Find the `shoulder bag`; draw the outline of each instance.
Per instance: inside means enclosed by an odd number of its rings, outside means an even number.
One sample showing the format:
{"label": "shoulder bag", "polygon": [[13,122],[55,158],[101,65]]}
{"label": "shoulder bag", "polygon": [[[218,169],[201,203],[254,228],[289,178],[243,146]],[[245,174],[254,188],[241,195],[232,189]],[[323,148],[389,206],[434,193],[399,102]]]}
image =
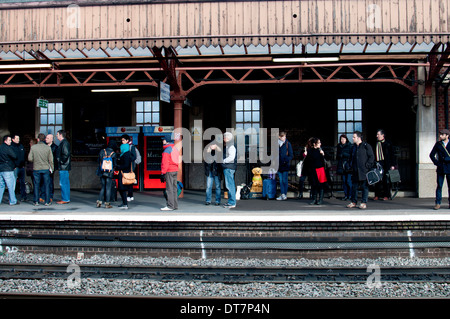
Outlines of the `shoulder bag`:
{"label": "shoulder bag", "polygon": [[131,185],[137,183],[137,182],[135,174],[132,169],[132,165],[131,164],[131,169],[129,173],[124,173],[122,170],[122,184],[125,185]]}

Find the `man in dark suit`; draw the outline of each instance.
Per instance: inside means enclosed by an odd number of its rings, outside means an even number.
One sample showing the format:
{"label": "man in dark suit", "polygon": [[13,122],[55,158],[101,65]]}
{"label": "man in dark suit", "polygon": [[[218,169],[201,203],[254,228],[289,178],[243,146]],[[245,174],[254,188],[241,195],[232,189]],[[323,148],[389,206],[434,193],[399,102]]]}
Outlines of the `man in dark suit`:
{"label": "man in dark suit", "polygon": [[440,130],[439,140],[434,146],[430,154],[430,158],[437,167],[436,171],[437,175],[437,183],[435,204],[434,209],[437,210],[440,208],[442,199],[442,188],[444,180],[446,177],[449,191],[449,209],[450,207],[450,151],[449,138],[450,132],[448,129]]}

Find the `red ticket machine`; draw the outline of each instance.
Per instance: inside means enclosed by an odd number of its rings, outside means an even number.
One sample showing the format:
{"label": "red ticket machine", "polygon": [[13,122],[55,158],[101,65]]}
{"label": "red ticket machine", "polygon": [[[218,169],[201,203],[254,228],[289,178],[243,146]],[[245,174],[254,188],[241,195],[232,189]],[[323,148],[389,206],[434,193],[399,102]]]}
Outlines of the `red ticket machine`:
{"label": "red ticket machine", "polygon": [[143,187],[145,190],[164,189],[166,185],[160,181],[161,171],[161,164],[163,148],[162,137],[166,137],[169,141],[172,137],[174,126],[143,126],[143,165],[142,169],[143,173]]}
{"label": "red ticket machine", "polygon": [[[140,148],[139,138],[141,133],[141,127],[128,127],[125,126],[121,127],[105,127],[106,135],[106,139],[108,144],[111,139],[115,139],[119,148],[122,143],[121,138],[122,135],[126,134],[130,136],[131,142],[140,152],[142,158],[142,152]],[[142,181],[141,174],[142,176],[141,170],[142,172],[141,166],[144,164],[141,164],[135,166],[135,171],[137,183],[132,187],[137,190],[142,190]]]}

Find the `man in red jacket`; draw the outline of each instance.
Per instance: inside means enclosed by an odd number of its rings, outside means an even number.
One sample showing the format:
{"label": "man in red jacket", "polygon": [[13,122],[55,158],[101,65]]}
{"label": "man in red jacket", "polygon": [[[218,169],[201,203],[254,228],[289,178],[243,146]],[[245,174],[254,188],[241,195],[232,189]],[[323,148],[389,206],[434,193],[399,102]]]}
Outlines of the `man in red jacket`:
{"label": "man in red jacket", "polygon": [[178,209],[178,204],[177,200],[178,196],[177,191],[177,180],[179,157],[179,151],[175,146],[173,141],[165,137],[163,139],[163,150],[161,168],[161,182],[166,182],[167,202],[167,206],[160,209],[163,211],[170,211]]}

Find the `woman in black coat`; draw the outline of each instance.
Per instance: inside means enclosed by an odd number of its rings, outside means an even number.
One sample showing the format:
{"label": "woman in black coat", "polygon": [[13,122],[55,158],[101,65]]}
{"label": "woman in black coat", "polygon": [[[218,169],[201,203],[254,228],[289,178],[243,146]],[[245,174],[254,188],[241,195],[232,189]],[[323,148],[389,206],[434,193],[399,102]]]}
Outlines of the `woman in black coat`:
{"label": "woman in black coat", "polygon": [[132,159],[130,151],[130,144],[121,144],[120,149],[120,156],[117,161],[117,165],[116,170],[119,171],[118,180],[118,190],[121,196],[122,200],[122,205],[118,205],[120,209],[128,209],[128,205],[127,196],[128,190],[134,185],[124,185],[122,182],[123,173],[130,173],[132,170]]}
{"label": "woman in black coat", "polygon": [[308,179],[310,183],[311,187],[312,197],[313,201],[309,204],[314,205],[312,204],[320,205],[323,203],[324,189],[325,184],[327,180],[325,170],[325,155],[321,147],[321,142],[319,138],[311,137],[308,142],[308,146],[306,152],[306,156],[304,161],[305,165],[308,169]]}
{"label": "woman in black coat", "polygon": [[345,134],[340,136],[340,142],[337,146],[337,152],[336,159],[338,160],[336,173],[342,176],[344,195],[343,200],[348,200],[351,196],[352,183],[351,179],[350,160],[351,155],[352,145]]}

